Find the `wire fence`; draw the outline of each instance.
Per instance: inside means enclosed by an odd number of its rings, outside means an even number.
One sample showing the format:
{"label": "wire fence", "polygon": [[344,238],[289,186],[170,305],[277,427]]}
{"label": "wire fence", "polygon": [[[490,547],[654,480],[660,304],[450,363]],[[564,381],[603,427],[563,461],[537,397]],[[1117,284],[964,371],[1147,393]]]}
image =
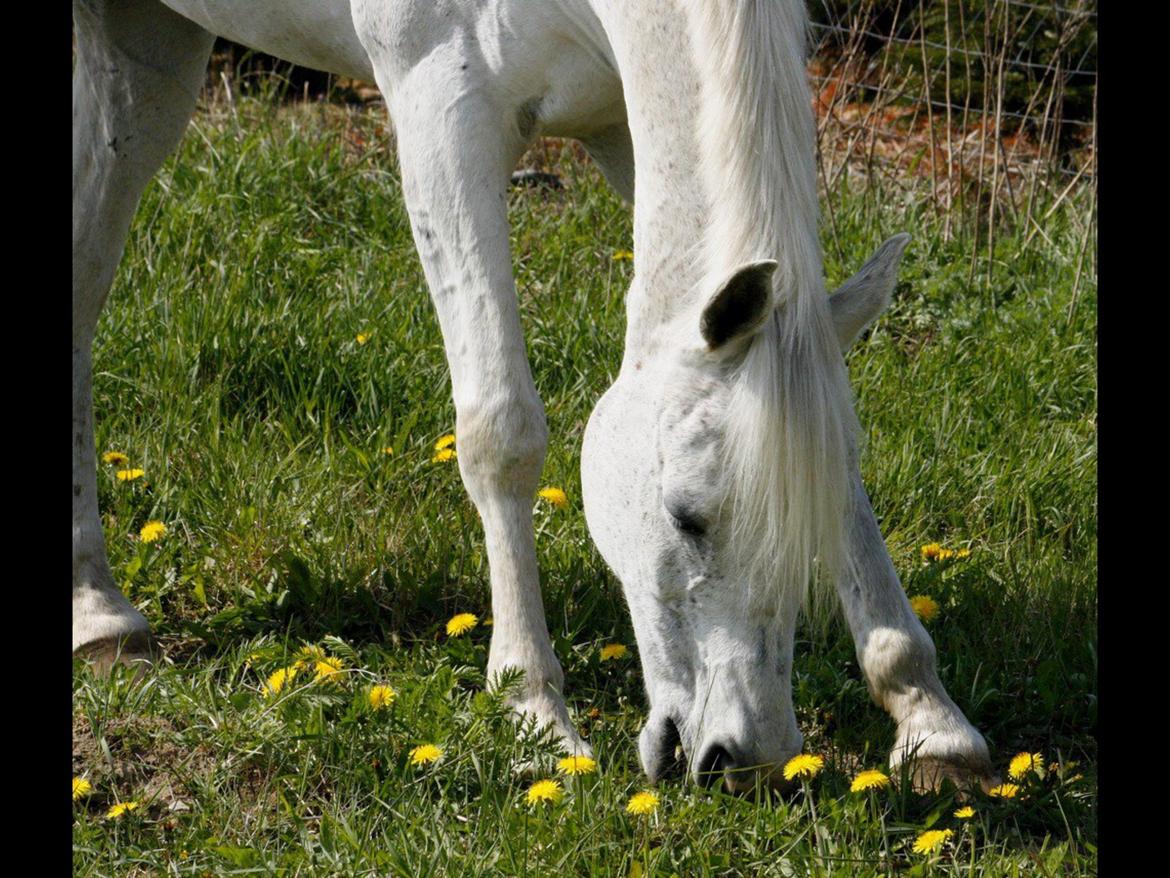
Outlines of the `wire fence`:
{"label": "wire fence", "polygon": [[[1058,205],[1089,190],[1092,203],[1083,210],[1086,248],[1095,240],[1097,32],[1096,0],[1066,0],[1050,3],[1027,0],[809,0],[812,38],[809,72],[816,112],[821,181],[831,214],[834,194],[840,185],[861,185],[881,195],[907,186],[929,187],[943,237],[973,237],[972,272],[980,251],[993,263],[995,236],[1023,229],[1028,236],[1043,235],[1043,222]],[[379,97],[372,84],[352,82],[293,68],[287,72],[290,95],[363,102]],[[221,68],[243,76],[246,69],[272,70],[275,62],[225,42],[219,46]]]}
{"label": "wire fence", "polygon": [[971,183],[989,185],[992,198],[1014,200],[1023,178],[1055,174],[1096,184],[1096,5],[1082,0],[1060,4],[999,0],[813,0],[811,76],[818,118],[819,143],[830,181],[846,167],[883,161],[931,178],[944,205],[950,207]]}

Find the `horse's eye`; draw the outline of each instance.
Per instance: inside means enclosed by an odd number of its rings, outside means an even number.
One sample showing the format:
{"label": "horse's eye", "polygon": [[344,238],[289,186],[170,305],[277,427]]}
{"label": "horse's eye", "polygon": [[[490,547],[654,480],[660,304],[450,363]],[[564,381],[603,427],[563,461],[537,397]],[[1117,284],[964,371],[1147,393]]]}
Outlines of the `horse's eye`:
{"label": "horse's eye", "polygon": [[690,536],[699,537],[703,535],[705,531],[703,523],[696,518],[685,513],[677,513],[669,512],[670,518],[673,525],[676,529]]}

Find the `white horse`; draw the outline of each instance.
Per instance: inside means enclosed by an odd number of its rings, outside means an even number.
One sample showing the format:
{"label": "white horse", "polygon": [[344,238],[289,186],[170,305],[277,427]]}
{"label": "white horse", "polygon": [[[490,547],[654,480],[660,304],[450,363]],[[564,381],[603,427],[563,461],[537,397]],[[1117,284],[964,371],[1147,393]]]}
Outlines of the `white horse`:
{"label": "white horse", "polygon": [[494,627],[487,673],[514,666],[526,673],[513,707],[553,726],[568,749],[588,753],[570,721],[542,607],[531,514],[548,440],[545,419],[526,358],[510,261],[505,194],[510,172],[528,144],[542,134],[579,138],[618,193],[634,203],[635,276],[627,296],[627,335],[620,374],[590,417],[582,454],[584,505],[591,534],[621,581],[632,614],[651,709],[638,748],[645,772],[657,779],[681,742],[695,779],[748,788],[802,749],[789,686],[795,621],[806,584],[835,581],[871,694],[897,723],[894,768],[913,755],[916,784],[991,775],[986,744],[940,685],[932,642],[907,603],[860,479],[844,350],[888,302],[906,235],[890,239],[862,271],[831,297],[825,294],[817,230],[813,121],[804,67],[806,17],[799,0],[114,0],[74,0],[73,305],[73,652],[103,661],[146,655],[151,641],[147,621],[122,596],[109,570],[97,504],[91,385],[92,336],[142,190],[179,141],[192,115],[215,34],[304,65],[378,82],[395,128],[406,206],[443,334],[456,407],[460,475],[482,518],[490,567]]}

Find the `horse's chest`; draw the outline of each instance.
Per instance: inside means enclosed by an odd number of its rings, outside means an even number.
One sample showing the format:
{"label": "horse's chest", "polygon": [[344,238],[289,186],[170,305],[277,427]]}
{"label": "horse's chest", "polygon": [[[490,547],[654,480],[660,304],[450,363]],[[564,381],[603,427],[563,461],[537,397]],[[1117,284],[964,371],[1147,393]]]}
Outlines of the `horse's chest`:
{"label": "horse's chest", "polygon": [[596,59],[579,47],[566,45],[558,55],[549,58],[537,106],[537,123],[541,133],[557,136],[582,137],[625,120],[625,108],[620,80],[615,72],[598,64]]}

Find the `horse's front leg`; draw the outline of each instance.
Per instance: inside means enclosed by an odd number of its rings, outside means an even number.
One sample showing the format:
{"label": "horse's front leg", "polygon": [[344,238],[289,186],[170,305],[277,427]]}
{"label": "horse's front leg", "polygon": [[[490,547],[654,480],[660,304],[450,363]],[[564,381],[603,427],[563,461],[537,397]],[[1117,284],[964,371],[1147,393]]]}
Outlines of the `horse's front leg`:
{"label": "horse's front leg", "polygon": [[115,582],[108,563],[98,504],[92,392],[92,345],[98,318],[116,271],[130,224],[144,187],[182,137],[194,109],[214,37],[154,0],[125,0],[121,2],[74,2],[76,53],[73,81],[73,157],[72,322],[73,404],[72,414],[73,530],[72,633],[74,654],[89,658],[101,669],[118,659],[126,662],[148,658],[152,647],[147,621],[125,598]]}
{"label": "horse's front leg", "polygon": [[466,69],[474,54],[439,48],[406,71],[380,64],[379,84],[386,96],[397,136],[404,194],[414,237],[441,326],[455,399],[458,464],[465,487],[479,512],[484,529],[490,574],[494,623],[488,666],[489,681],[507,667],[524,671],[524,682],[511,704],[519,713],[533,715],[542,726],[550,723],[571,752],[590,752],[573,728],[562,693],[563,674],[552,647],[545,620],[535,548],[532,510],[547,447],[546,417],[527,360],[511,266],[506,209],[506,185],[525,144],[506,105],[473,79],[484,71]]}
{"label": "horse's front leg", "polygon": [[935,646],[911,608],[884,543],[867,494],[858,476],[855,481],[853,515],[849,532],[850,560],[839,582],[839,591],[854,640],[858,659],[873,699],[891,715],[897,724],[897,737],[889,761],[895,770],[911,758],[912,784],[919,790],[935,788],[947,777],[962,785],[975,780],[989,787],[993,777],[986,742],[947,694],[937,675]]}

